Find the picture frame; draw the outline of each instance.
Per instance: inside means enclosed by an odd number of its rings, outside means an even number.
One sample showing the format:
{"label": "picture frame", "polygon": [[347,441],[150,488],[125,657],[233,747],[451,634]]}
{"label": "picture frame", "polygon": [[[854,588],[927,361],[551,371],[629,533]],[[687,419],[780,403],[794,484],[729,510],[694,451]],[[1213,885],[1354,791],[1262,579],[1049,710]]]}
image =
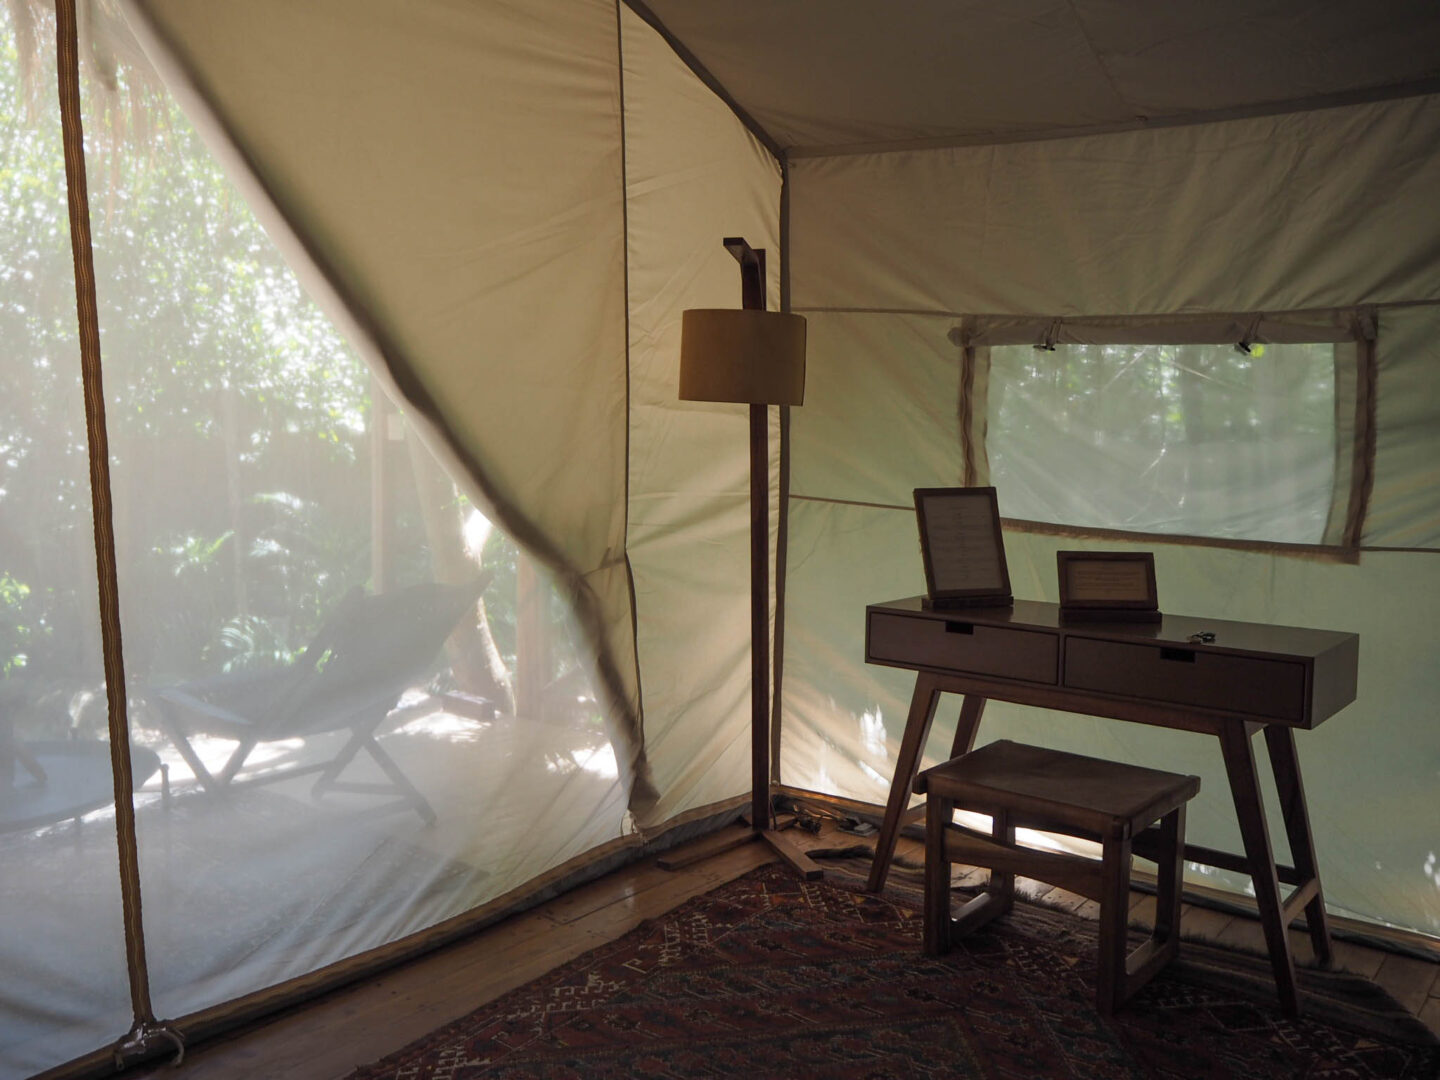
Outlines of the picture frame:
{"label": "picture frame", "polygon": [[1012,606],[1013,599],[1003,543],[995,487],[960,487],[956,488],[920,488],[913,491],[928,596],[927,605],[935,609]]}
{"label": "picture frame", "polygon": [[1158,622],[1163,617],[1159,611],[1153,552],[1057,551],[1057,566],[1061,614],[1066,619],[1084,621]]}

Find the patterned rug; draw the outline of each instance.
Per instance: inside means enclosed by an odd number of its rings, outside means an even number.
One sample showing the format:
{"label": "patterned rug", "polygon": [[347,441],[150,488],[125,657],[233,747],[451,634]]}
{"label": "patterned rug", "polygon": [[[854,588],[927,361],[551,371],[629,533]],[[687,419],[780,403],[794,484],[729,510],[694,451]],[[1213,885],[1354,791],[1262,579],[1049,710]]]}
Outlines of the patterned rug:
{"label": "patterned rug", "polygon": [[351,1080],[681,1080],[732,1077],[874,1080],[915,1077],[1044,1080],[1051,1078],[1289,1078],[1431,1080],[1440,1075],[1440,1050],[1416,1022],[1413,1042],[1384,1039],[1314,1017],[1287,1021],[1244,980],[1190,979],[1183,968],[1163,973],[1112,1019],[1102,1019],[1093,1007],[1093,923],[1029,904],[965,941],[943,959],[921,955],[919,909],[904,896],[871,896],[842,882],[803,883],[779,864],[770,864],[685,904],[352,1075]]}

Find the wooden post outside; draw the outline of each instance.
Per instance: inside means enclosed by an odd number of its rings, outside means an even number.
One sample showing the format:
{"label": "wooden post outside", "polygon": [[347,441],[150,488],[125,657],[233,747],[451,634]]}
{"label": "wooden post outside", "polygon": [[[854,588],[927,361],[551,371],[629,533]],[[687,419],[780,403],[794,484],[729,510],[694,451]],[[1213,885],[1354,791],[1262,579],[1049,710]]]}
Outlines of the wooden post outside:
{"label": "wooden post outside", "polygon": [[371,467],[371,575],[372,591],[378,594],[390,591],[393,586],[393,524],[391,519],[388,432],[391,409],[380,381],[372,374],[370,381],[371,411],[369,436]]}
{"label": "wooden post outside", "polygon": [[521,549],[516,556],[516,656],[515,701],[516,715],[532,719],[545,719],[544,695],[549,681],[549,643],[546,613],[546,585],[533,559]]}

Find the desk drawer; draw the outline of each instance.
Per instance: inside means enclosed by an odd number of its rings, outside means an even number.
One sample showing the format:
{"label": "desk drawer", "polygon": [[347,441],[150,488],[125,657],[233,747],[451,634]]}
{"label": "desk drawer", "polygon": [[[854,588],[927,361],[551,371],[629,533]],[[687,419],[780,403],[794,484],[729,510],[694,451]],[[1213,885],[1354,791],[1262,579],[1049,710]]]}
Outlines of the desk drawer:
{"label": "desk drawer", "polygon": [[1166,647],[1156,644],[1134,644],[1066,636],[1063,685],[1070,688],[1302,723],[1305,714],[1306,668],[1302,663],[1208,652],[1203,648]]}
{"label": "desk drawer", "polygon": [[1053,684],[1057,681],[1058,636],[1036,631],[991,626],[967,621],[959,611],[953,619],[918,618],[874,613],[870,614],[867,661],[959,671],[987,677]]}

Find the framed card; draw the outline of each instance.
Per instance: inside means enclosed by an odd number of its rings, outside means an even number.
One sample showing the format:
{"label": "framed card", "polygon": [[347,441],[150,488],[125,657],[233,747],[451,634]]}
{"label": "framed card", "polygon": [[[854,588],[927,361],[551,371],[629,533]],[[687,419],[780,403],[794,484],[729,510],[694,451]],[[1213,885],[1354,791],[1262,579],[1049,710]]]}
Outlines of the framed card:
{"label": "framed card", "polygon": [[1101,619],[1124,621],[1156,621],[1160,620],[1153,554],[1149,552],[1116,552],[1058,551],[1057,556],[1061,613],[1068,618]]}
{"label": "framed card", "polygon": [[995,488],[989,487],[915,489],[914,498],[930,606],[937,608],[985,606],[1007,606],[1013,603],[1001,531]]}

